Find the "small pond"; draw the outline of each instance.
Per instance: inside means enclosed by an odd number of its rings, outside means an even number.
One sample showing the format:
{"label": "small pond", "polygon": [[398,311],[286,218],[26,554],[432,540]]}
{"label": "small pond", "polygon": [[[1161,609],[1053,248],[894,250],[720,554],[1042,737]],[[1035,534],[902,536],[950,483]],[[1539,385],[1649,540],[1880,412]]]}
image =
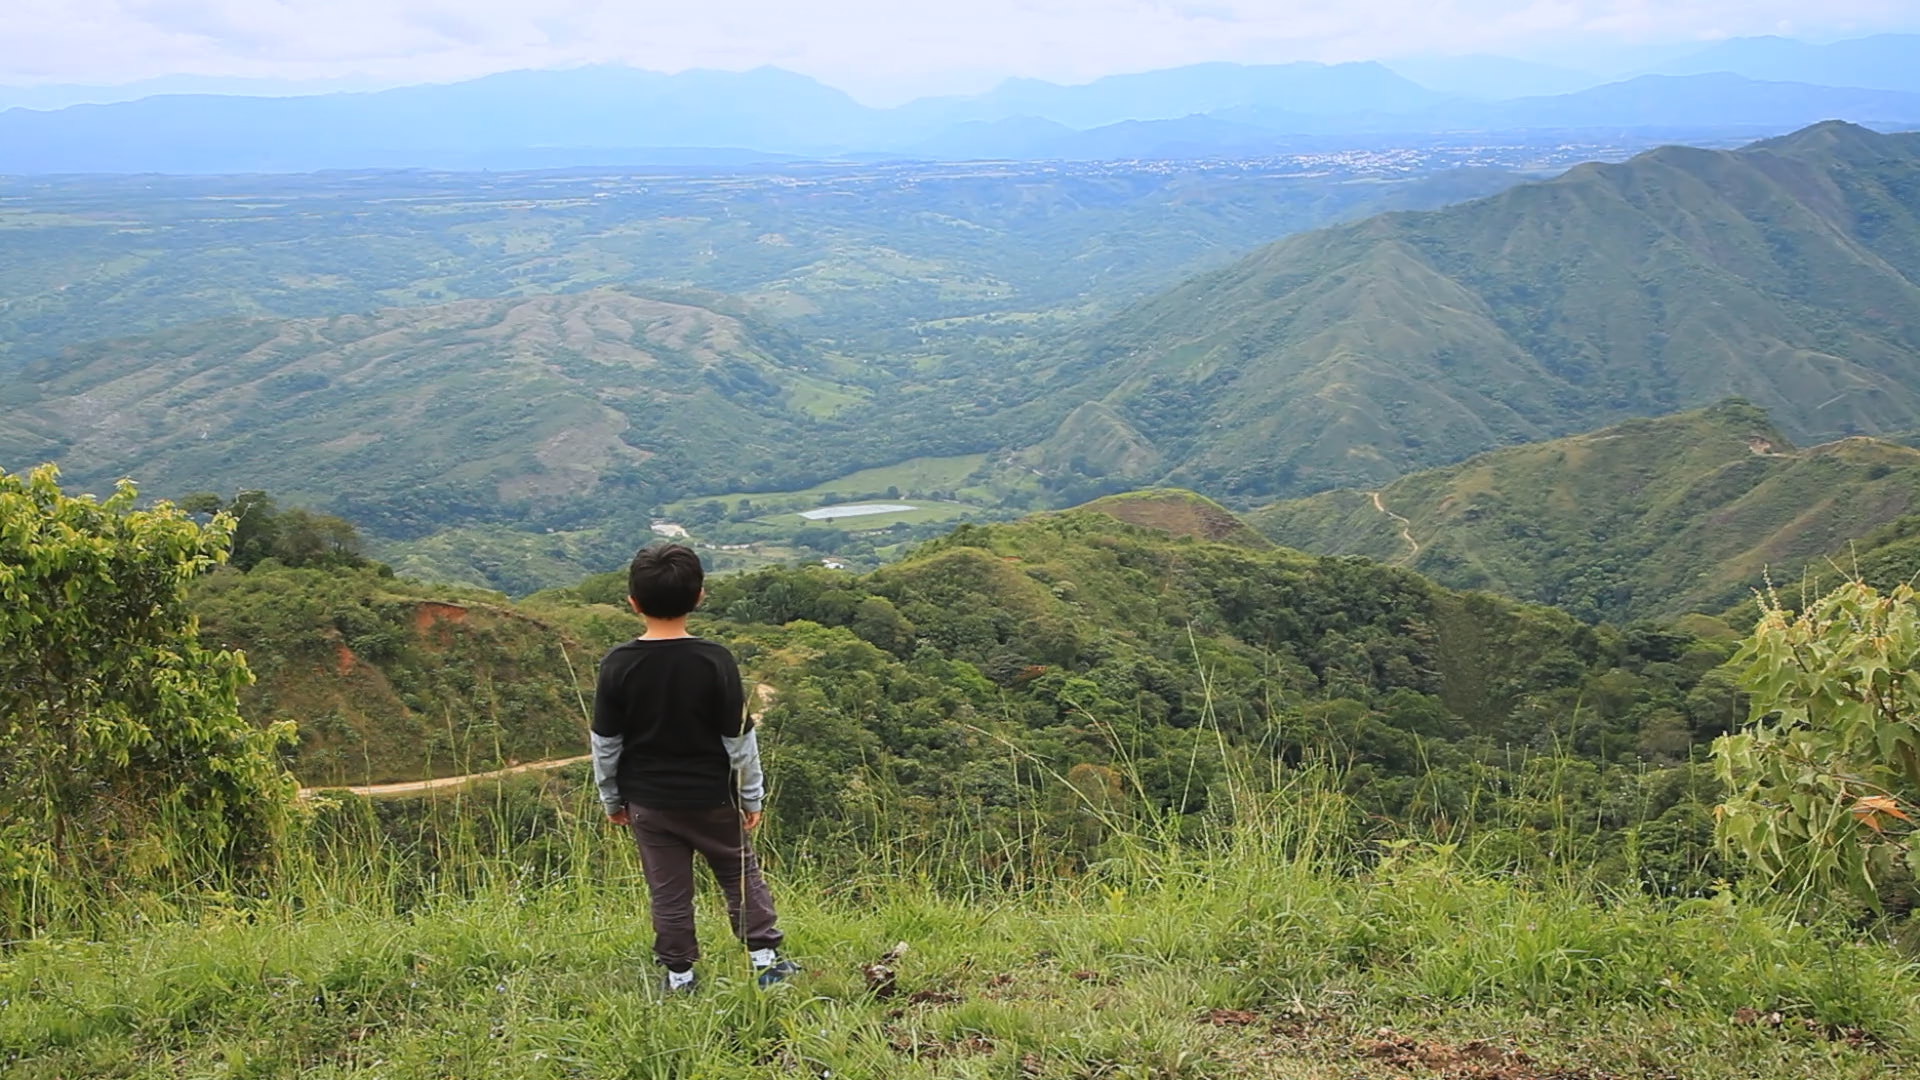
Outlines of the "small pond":
{"label": "small pond", "polygon": [[830,506],[800,512],[801,517],[816,521],[878,514],[904,512],[918,509],[914,506],[894,503],[865,503]]}

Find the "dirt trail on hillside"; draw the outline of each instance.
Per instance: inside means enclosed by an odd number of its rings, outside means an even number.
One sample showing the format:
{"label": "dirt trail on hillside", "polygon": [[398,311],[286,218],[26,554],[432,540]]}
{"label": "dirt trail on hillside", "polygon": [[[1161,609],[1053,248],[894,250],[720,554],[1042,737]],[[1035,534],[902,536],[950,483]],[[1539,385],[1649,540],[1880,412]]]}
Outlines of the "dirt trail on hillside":
{"label": "dirt trail on hillside", "polygon": [[1364,492],[1369,496],[1376,511],[1388,517],[1398,524],[1401,538],[1409,547],[1409,552],[1399,563],[1403,565],[1418,557],[1422,547],[1410,532],[1410,521],[1405,517],[1395,513],[1386,508],[1379,492]]}
{"label": "dirt trail on hillside", "polygon": [[467,774],[424,780],[360,786],[327,785],[300,789],[302,797],[329,790],[344,790],[363,796],[379,796],[420,793],[458,786],[478,781],[499,778],[532,771],[547,770],[589,761],[591,755],[580,755],[566,758],[527,763],[488,772]]}

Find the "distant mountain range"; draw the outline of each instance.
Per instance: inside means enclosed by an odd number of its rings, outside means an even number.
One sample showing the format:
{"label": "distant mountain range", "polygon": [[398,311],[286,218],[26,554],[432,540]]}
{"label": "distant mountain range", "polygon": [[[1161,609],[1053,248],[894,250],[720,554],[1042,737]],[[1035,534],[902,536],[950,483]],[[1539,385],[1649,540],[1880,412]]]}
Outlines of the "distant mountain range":
{"label": "distant mountain range", "polygon": [[[1610,82],[1540,65],[1443,58],[1404,62],[1454,91],[1433,90],[1380,63],[1248,65],[1213,63],[1105,78],[1074,86],[1018,78],[980,95],[921,99],[890,110],[869,107],[811,78],[774,68],[734,72],[694,70],[670,75],[606,65],[555,71],[515,71],[454,84],[290,96],[165,93],[136,100],[0,112],[0,172],[281,172],[370,167],[537,168],[592,164],[734,164],[794,157],[1101,159],[1205,157],[1275,152],[1306,139],[1367,140],[1580,130],[1665,132],[1671,137],[1773,135],[1828,118],[1889,127],[1920,125],[1920,38],[1889,35],[1821,47],[1772,38],[1733,41],[1634,78]],[[56,89],[0,93],[0,101],[62,101]],[[174,81],[155,86],[222,86],[219,82]],[[1544,93],[1500,93],[1501,86]]]}
{"label": "distant mountain range", "polygon": [[1920,428],[1920,135],[1887,135],[1831,122],[1733,152],[1667,147],[1616,165],[1583,165],[1554,180],[1429,213],[1389,213],[1358,223],[1293,236],[1136,306],[1089,333],[1050,369],[1035,369],[1037,406],[1065,415],[1057,431],[1023,453],[1032,465],[1243,497],[1378,485],[1414,469],[1459,460],[1475,452],[1742,396],[1766,408],[1791,440],[1807,443]]}
{"label": "distant mountain range", "polygon": [[1913,92],[1920,92],[1920,34],[1885,34],[1819,45],[1774,36],[1730,39],[1696,50],[1661,49],[1664,55],[1614,56],[1591,54],[1557,64],[1487,55],[1419,55],[1385,61],[1391,70],[1433,91],[1477,100],[1492,101],[1570,93],[1640,75],[1733,74],[1760,81]]}
{"label": "distant mountain range", "polygon": [[1758,79],[1913,92],[1920,92],[1920,34],[1885,34],[1858,39],[1817,45],[1780,37],[1758,37],[1727,40],[1695,54],[1667,61],[1649,69],[1649,73],[1680,75],[1726,72]]}

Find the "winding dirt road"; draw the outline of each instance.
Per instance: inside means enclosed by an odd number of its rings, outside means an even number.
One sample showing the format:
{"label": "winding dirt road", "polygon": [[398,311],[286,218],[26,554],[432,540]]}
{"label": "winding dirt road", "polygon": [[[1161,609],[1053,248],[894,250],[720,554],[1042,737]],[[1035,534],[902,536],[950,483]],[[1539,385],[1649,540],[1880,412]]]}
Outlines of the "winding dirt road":
{"label": "winding dirt road", "polygon": [[1369,496],[1376,511],[1390,518],[1399,525],[1401,538],[1409,547],[1409,553],[1398,562],[1402,565],[1410,562],[1420,554],[1421,546],[1410,533],[1410,520],[1387,509],[1384,504],[1380,493],[1376,491],[1364,493]]}
{"label": "winding dirt road", "polygon": [[382,796],[421,793],[459,786],[473,782],[504,777],[534,771],[553,769],[590,760],[590,755],[581,755],[566,758],[527,763],[488,772],[466,774],[425,780],[356,786],[330,785],[302,788],[300,794],[305,797],[324,791],[346,791],[365,796]]}

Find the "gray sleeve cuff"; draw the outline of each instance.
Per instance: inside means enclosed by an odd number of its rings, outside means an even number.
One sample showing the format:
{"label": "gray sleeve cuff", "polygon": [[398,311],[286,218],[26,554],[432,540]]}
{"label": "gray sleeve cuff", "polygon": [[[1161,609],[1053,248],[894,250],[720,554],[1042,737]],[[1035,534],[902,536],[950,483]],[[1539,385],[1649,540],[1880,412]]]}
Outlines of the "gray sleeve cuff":
{"label": "gray sleeve cuff", "polygon": [[618,766],[624,742],[623,735],[607,736],[591,733],[590,741],[596,785],[604,808],[610,816],[624,807],[618,788]]}
{"label": "gray sleeve cuff", "polygon": [[737,783],[742,807],[749,812],[761,811],[764,800],[764,777],[758,749],[757,730],[750,730],[738,737],[722,737],[723,744],[728,753]]}

